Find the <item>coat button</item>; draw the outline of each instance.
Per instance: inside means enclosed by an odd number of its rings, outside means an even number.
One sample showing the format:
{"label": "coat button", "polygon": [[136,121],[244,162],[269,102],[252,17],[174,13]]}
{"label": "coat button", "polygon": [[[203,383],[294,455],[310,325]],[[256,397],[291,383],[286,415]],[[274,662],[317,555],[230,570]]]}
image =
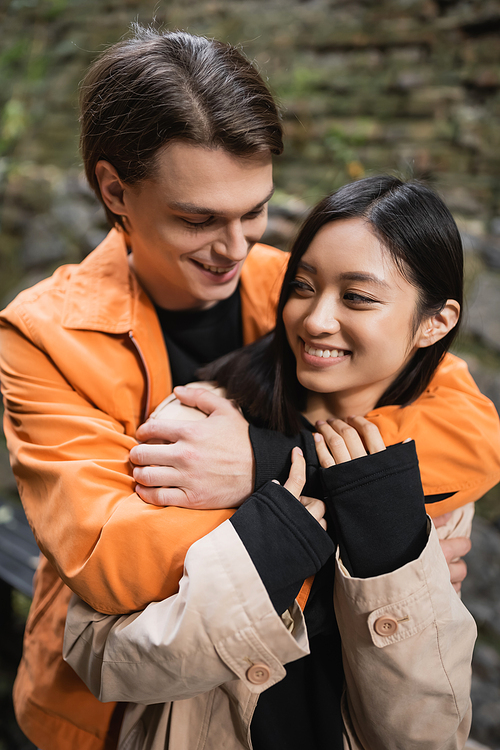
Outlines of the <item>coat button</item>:
{"label": "coat button", "polygon": [[254,664],[248,669],[246,673],[246,677],[249,682],[253,684],[258,685],[262,684],[268,681],[270,677],[270,670],[267,665],[263,664]]}
{"label": "coat button", "polygon": [[374,628],[376,633],[381,636],[388,636],[392,635],[397,631],[398,627],[398,622],[392,617],[384,616],[377,619],[374,624]]}

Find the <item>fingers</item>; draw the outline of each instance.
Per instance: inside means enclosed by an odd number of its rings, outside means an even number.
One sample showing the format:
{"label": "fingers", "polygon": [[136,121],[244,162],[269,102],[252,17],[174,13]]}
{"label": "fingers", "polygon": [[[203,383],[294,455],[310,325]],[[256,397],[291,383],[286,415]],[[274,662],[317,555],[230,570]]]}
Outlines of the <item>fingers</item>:
{"label": "fingers", "polygon": [[377,426],[362,416],[354,416],[352,417],[347,417],[346,420],[350,426],[354,427],[358,433],[368,454],[372,454],[386,450],[386,446],[379,430]]}
{"label": "fingers", "polygon": [[299,499],[306,480],[306,463],[300,448],[296,447],[292,451],[292,462],[288,479],[285,483],[284,486],[288,491],[298,499]]}
{"label": "fingers", "polygon": [[145,487],[141,485],[136,485],[135,491],[140,498],[146,503],[162,507],[168,506],[187,507],[193,508],[193,504],[188,498],[183,490],[175,487],[170,488],[156,487]]}
{"label": "fingers", "polygon": [[300,496],[299,500],[301,503],[322,527],[325,531],[327,528],[327,523],[324,517],[326,511],[326,507],[324,502],[318,499],[305,496]]}
{"label": "fingers", "polygon": [[441,548],[448,564],[456,561],[467,554],[471,548],[471,542],[469,538],[465,537],[457,537],[441,540],[440,539]]}
{"label": "fingers", "polygon": [[328,468],[336,464],[331,453],[326,445],[323,435],[319,433],[313,433],[315,444],[316,451],[321,468]]}
{"label": "fingers", "polygon": [[385,450],[385,445],[382,437],[377,427],[363,417],[347,417],[345,421],[333,418],[326,422],[322,421],[315,422],[319,433],[315,437],[316,449],[320,465],[324,468],[354,459]]}
{"label": "fingers", "polygon": [[150,419],[138,427],[136,434],[136,438],[138,442],[145,443],[153,440],[165,443],[174,442],[185,436],[187,429],[192,428],[193,422],[185,422],[167,419],[156,418]]}
{"label": "fingers", "polygon": [[462,583],[465,579],[467,575],[467,566],[464,560],[461,559],[457,561],[449,564],[450,575],[450,579],[454,589],[458,592],[461,590]]}
{"label": "fingers", "polygon": [[129,456],[132,463],[137,466],[146,466],[152,464],[170,466],[170,459],[174,453],[176,453],[174,446],[170,444],[161,443],[149,444],[142,443],[133,447],[130,452]]}
{"label": "fingers", "polygon": [[181,386],[177,386],[174,390],[176,397],[185,405],[197,408],[209,416],[215,411],[229,412],[233,410],[238,411],[231,401],[217,394],[210,390],[199,388]]}
{"label": "fingers", "polygon": [[446,525],[446,524],[452,516],[452,513],[450,512],[437,517],[432,519],[435,527],[439,528]]}
{"label": "fingers", "polygon": [[[340,419],[332,419],[327,422],[319,421],[316,423],[316,427],[323,437],[328,448],[336,464],[367,455],[362,441],[356,429]],[[317,446],[322,444],[316,443]]]}
{"label": "fingers", "polygon": [[471,547],[470,539],[463,537],[457,537],[448,539],[440,540],[440,544],[449,568],[450,574],[450,579],[454,589],[459,593],[463,581],[466,577],[467,573],[467,567],[465,562],[461,557],[469,552]]}
{"label": "fingers", "polygon": [[149,466],[133,468],[133,478],[137,483],[147,487],[178,487],[181,480],[182,475],[179,471],[171,467],[165,466]]}

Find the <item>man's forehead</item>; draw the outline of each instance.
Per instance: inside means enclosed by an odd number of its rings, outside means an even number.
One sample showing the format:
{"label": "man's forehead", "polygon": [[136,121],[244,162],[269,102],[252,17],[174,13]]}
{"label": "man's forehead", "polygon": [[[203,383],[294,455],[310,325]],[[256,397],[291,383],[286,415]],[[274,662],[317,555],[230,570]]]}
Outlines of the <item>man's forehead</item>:
{"label": "man's forehead", "polygon": [[271,197],[274,191],[272,179],[272,156],[268,151],[245,157],[235,156],[222,149],[210,149],[192,144],[175,142],[163,151],[158,158],[155,182],[161,189],[168,205],[171,209],[193,214],[223,214],[236,208],[236,204],[246,212],[257,209],[265,204]]}

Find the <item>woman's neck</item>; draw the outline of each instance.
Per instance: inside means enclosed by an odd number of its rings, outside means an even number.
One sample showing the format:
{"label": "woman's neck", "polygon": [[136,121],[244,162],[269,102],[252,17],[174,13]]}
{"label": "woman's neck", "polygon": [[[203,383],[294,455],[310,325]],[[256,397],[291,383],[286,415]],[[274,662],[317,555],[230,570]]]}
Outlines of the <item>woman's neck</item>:
{"label": "woman's neck", "polygon": [[306,418],[313,424],[319,420],[325,420],[332,417],[344,419],[348,416],[363,416],[372,410],[382,394],[376,393],[371,390],[364,388],[359,391],[347,393],[326,393],[326,394],[309,391],[307,397],[306,408],[303,413]]}

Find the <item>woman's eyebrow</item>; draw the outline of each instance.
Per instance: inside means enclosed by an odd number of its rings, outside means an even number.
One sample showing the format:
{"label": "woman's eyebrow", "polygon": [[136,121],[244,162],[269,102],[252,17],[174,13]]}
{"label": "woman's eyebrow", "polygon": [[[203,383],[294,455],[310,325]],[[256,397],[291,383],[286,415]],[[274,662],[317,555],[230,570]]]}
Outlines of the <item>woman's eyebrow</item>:
{"label": "woman's eyebrow", "polygon": [[309,264],[301,260],[298,264],[298,268],[301,268],[313,274],[317,274],[317,269]]}
{"label": "woman's eyebrow", "polygon": [[366,273],[362,272],[344,272],[339,275],[339,280],[357,281],[373,283],[379,286],[384,288],[388,288],[390,286],[385,281],[371,274]]}
{"label": "woman's eyebrow", "polygon": [[[169,204],[169,208],[175,210],[190,214],[218,216],[224,214],[224,212],[212,208],[199,206],[195,204],[183,202],[175,201]],[[255,206],[247,211],[246,213],[252,213],[261,209],[270,200],[274,193],[275,189],[274,186],[269,194],[260,202]]]}
{"label": "woman's eyebrow", "polygon": [[[356,272],[346,272],[339,274],[339,280],[356,281],[373,283],[383,288],[389,288],[389,285],[383,280],[374,275],[362,272]],[[312,274],[317,275],[317,268],[301,260],[298,264],[298,267]]]}

